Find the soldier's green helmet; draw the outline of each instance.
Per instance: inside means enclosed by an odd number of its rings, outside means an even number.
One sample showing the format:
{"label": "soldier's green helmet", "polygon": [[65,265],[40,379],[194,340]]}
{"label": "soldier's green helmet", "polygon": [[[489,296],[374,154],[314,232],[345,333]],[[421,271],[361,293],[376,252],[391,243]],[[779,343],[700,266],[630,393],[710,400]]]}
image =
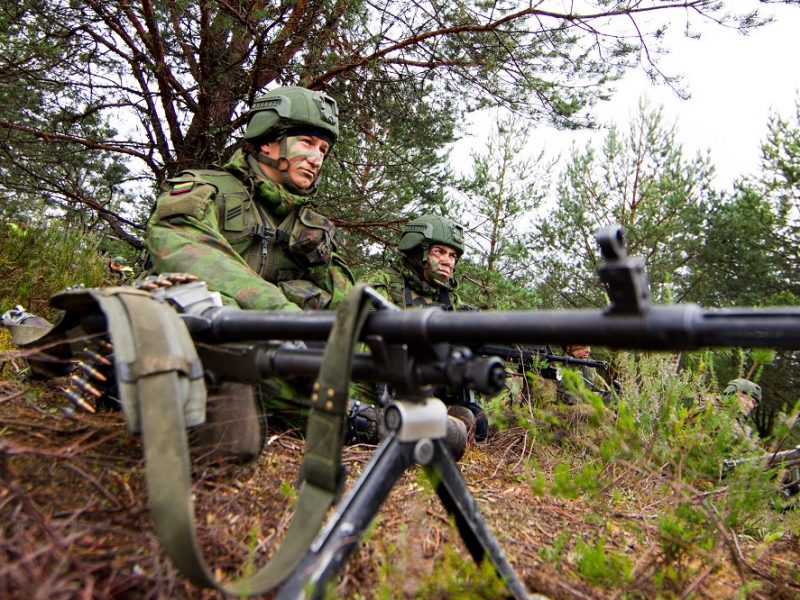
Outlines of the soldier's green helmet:
{"label": "soldier's green helmet", "polygon": [[339,135],[337,103],[333,98],[324,93],[297,86],[286,86],[277,88],[255,99],[249,113],[244,139],[252,143],[267,142],[280,138],[295,131],[310,132],[326,139],[332,147]]}
{"label": "soldier's green helmet", "polygon": [[744,378],[737,378],[728,382],[722,393],[725,395],[740,393],[744,393],[752,398],[758,403],[760,403],[762,398],[762,392],[760,386]]}
{"label": "soldier's green helmet", "polygon": [[429,247],[434,244],[441,244],[449,246],[455,249],[459,259],[464,251],[464,230],[463,226],[443,217],[435,215],[424,215],[409,222],[405,225],[397,248],[404,253],[408,253],[419,247]]}
{"label": "soldier's green helmet", "polygon": [[117,256],[113,258],[112,261],[113,262],[117,264],[123,264],[123,266],[126,262],[126,260],[124,257],[120,256]]}

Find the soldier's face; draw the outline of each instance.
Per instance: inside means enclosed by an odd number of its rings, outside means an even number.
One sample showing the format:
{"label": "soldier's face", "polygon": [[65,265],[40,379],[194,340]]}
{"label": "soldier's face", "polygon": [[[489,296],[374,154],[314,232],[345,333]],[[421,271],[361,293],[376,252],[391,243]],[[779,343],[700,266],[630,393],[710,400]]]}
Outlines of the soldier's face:
{"label": "soldier's face", "polygon": [[[297,188],[305,190],[312,186],[318,178],[324,159],[329,149],[329,143],[325,139],[310,135],[301,135],[286,137],[287,150],[286,163],[281,165],[286,170],[291,181]],[[280,143],[278,140],[262,146],[261,151],[277,161],[280,156]],[[262,170],[275,181],[280,181],[274,168],[262,164]]]}
{"label": "soldier's face", "polygon": [[572,357],[584,360],[588,359],[590,356],[591,350],[590,346],[579,346],[577,347],[571,347],[568,352]]}
{"label": "soldier's face", "polygon": [[434,244],[428,249],[426,277],[429,283],[436,285],[444,285],[453,276],[455,267],[458,257],[456,250],[448,246],[440,244]]}
{"label": "soldier's face", "polygon": [[754,399],[749,395],[742,392],[738,392],[737,395],[740,410],[744,415],[748,415],[752,412],[755,407],[756,403]]}

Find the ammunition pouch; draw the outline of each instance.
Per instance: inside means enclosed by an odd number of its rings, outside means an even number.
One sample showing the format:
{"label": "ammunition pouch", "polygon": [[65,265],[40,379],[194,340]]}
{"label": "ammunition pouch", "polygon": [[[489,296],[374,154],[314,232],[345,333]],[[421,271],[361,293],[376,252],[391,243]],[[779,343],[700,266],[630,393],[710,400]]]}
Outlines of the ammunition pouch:
{"label": "ammunition pouch", "polygon": [[311,267],[329,264],[334,248],[335,227],[329,219],[305,206],[300,211],[289,235],[288,248],[292,255],[305,267]]}

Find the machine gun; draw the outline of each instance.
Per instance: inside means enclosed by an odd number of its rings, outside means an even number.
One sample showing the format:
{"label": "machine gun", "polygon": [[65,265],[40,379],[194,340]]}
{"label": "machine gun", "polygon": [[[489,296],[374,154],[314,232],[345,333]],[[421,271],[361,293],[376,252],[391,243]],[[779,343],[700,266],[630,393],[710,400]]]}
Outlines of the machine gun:
{"label": "machine gun", "polygon": [[[155,295],[130,288],[67,291],[53,298],[53,305],[65,311],[58,325],[37,340],[66,354],[87,336],[109,336],[114,348],[114,374],[129,429],[142,435],[151,512],[162,544],[178,569],[197,585],[239,595],[260,594],[280,586],[277,598],[323,597],[326,583],[342,568],[403,471],[418,465],[426,471],[476,563],[489,560],[513,597],[530,597],[484,521],[458,469],[443,442],[447,419],[445,406],[430,394],[433,387],[450,386],[492,394],[500,390],[504,380],[503,360],[495,356],[481,356],[469,349],[489,344],[589,344],[621,349],[656,350],[690,350],[705,347],[763,347],[800,348],[800,309],[753,309],[707,310],[691,304],[652,306],[642,258],[626,256],[621,228],[609,228],[596,235],[605,261],[598,271],[612,303],[604,310],[477,312],[447,312],[440,310],[398,310],[365,285],[356,286],[334,312],[249,311],[224,306],[199,282],[179,285]],[[205,380],[255,382],[270,378],[304,377],[314,379],[296,510],[284,542],[267,565],[252,575],[230,583],[217,581],[196,543],[187,427],[204,422]],[[388,433],[346,496],[339,500],[344,480],[341,455],[350,378],[390,385],[398,392],[383,414]],[[359,341],[371,351],[354,353]],[[337,507],[326,523],[328,507]]]}

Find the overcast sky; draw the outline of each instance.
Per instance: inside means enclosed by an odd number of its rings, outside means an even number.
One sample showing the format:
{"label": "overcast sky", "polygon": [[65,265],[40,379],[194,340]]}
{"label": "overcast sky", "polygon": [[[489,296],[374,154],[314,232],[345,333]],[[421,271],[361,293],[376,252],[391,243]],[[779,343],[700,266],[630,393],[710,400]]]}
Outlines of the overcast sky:
{"label": "overcast sky", "polygon": [[[625,76],[612,100],[597,107],[594,113],[599,124],[615,124],[623,131],[637,112],[640,98],[644,97],[651,106],[662,106],[666,124],[676,124],[679,139],[688,154],[708,148],[717,171],[716,185],[727,189],[736,177],[756,172],[759,166],[760,144],[767,134],[767,121],[771,110],[787,117],[793,114],[800,83],[800,72],[795,61],[800,54],[800,7],[775,6],[764,9],[776,17],[776,21],[745,36],[718,26],[705,27],[700,40],[692,40],[676,35],[670,44],[671,54],[660,58],[661,69],[671,75],[683,75],[685,88],[692,98],[682,101],[669,87],[651,84],[640,72],[631,72]],[[574,143],[583,148],[590,140],[601,141],[604,132],[558,132],[547,126],[534,130],[531,145],[535,150],[544,149],[549,155],[566,154]],[[487,135],[492,125],[483,121],[472,128],[477,136]],[[459,171],[471,161],[459,151],[454,158]],[[751,4],[750,0],[736,0],[732,5]]]}

